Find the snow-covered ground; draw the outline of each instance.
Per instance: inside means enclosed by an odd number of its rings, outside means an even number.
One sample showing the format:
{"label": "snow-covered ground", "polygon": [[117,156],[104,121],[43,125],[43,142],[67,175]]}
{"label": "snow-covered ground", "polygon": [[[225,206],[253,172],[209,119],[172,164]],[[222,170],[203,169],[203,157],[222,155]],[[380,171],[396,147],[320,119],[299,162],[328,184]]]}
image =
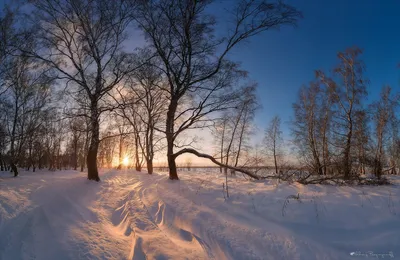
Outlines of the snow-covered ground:
{"label": "snow-covered ground", "polygon": [[192,172],[180,173],[181,181],[170,181],[164,173],[151,175],[125,170],[104,170],[101,174],[102,181],[98,183],[87,181],[85,174],[72,171],[50,172],[23,172],[18,178],[0,177],[0,259],[147,259],[286,259],[290,260],[301,259],[307,260],[318,259],[400,259],[400,186],[355,187],[289,184],[272,181],[247,181],[239,177],[229,179],[229,199],[224,198],[223,187],[224,177],[217,174]]}

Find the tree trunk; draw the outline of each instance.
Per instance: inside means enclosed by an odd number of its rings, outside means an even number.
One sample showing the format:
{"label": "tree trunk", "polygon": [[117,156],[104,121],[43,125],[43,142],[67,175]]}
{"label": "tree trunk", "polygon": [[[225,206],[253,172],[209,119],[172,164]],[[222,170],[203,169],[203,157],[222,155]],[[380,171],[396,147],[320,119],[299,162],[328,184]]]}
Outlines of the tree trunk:
{"label": "tree trunk", "polygon": [[169,175],[169,179],[174,180],[179,180],[177,172],[176,164],[175,159],[176,158],[173,153],[173,139],[171,140],[167,136],[167,150],[168,148],[167,155],[168,159]]}
{"label": "tree trunk", "polygon": [[[322,146],[323,160],[323,175],[327,175],[327,165],[329,160],[328,157],[329,152],[328,147],[326,132],[326,126],[324,126],[323,131],[323,142]],[[326,124],[325,122],[324,124]]]}
{"label": "tree trunk", "polygon": [[88,128],[88,124],[86,121],[86,128],[87,126],[86,132],[86,136],[84,144],[83,151],[81,153],[81,163],[80,168],[81,166],[81,172],[83,172],[85,167],[85,164],[87,160],[87,158],[85,158],[85,154],[89,153],[88,152],[88,149],[90,137],[90,133]]}
{"label": "tree trunk", "polygon": [[92,102],[91,107],[91,138],[90,145],[88,150],[87,159],[88,179],[91,180],[100,181],[99,174],[98,176],[97,160],[97,156],[99,144],[99,124],[98,119],[97,102]]}
{"label": "tree trunk", "polygon": [[321,164],[317,150],[315,137],[313,131],[314,131],[314,127],[312,123],[312,129],[309,129],[308,134],[308,136],[310,143],[312,151],[314,163],[313,167],[315,168],[316,172],[318,175],[322,175],[322,171]]}
{"label": "tree trunk", "polygon": [[18,172],[17,166],[13,163],[15,162],[11,162],[10,165],[11,169],[14,174],[14,177],[17,177],[19,173]]}
{"label": "tree trunk", "polygon": [[74,159],[73,163],[74,169],[76,171],[78,167],[78,141],[76,136],[73,138],[75,138],[74,143],[74,152],[73,161]]}
{"label": "tree trunk", "polygon": [[120,130],[121,137],[120,135],[119,142],[119,163],[117,168],[118,170],[122,169],[123,159],[122,153],[123,151],[123,139],[121,131]]}
{"label": "tree trunk", "polygon": [[87,163],[88,175],[88,179],[91,180],[100,181],[99,174],[98,176],[97,162],[97,158],[98,144],[95,139],[96,138],[92,138],[88,152],[87,157]]}
{"label": "tree trunk", "polygon": [[[228,165],[229,165],[229,156],[236,133],[237,128],[242,117],[242,116],[245,106],[242,106],[240,113],[237,118],[235,122],[234,129],[233,127],[232,134],[229,144],[227,148],[226,159],[225,164]],[[225,168],[224,171],[225,174],[227,174],[227,168]]]}
{"label": "tree trunk", "polygon": [[3,162],[3,160],[1,154],[0,155],[0,171],[4,171]]}
{"label": "tree trunk", "polygon": [[153,172],[153,161],[150,159],[149,158],[146,162],[148,174],[152,174]]}
{"label": "tree trunk", "polygon": [[238,148],[236,155],[235,163],[234,166],[237,167],[238,165],[239,160],[241,151],[243,138],[247,121],[247,110],[245,110],[244,113],[243,120],[239,137],[239,141]]}
{"label": "tree trunk", "polygon": [[136,163],[135,167],[136,171],[139,171],[140,172],[142,167],[141,166],[141,162],[139,156],[139,145],[140,147],[139,141],[140,135],[139,137],[139,132],[136,132],[135,135],[135,159]]}
{"label": "tree trunk", "polygon": [[167,114],[166,127],[167,149],[167,153],[169,172],[169,179],[174,180],[179,180],[178,176],[177,171],[174,152],[173,150],[174,146],[174,128],[175,114],[177,107],[177,100],[173,99],[172,99],[169,105]]}
{"label": "tree trunk", "polygon": [[346,137],[346,144],[344,152],[344,163],[343,161],[344,167],[344,177],[345,179],[349,179],[351,174],[351,164],[350,159],[351,161],[350,154],[351,145],[352,133],[352,122],[350,116],[349,117],[349,130]]}
{"label": "tree trunk", "polygon": [[378,131],[378,146],[376,155],[375,160],[375,167],[374,171],[375,175],[380,179],[382,174],[382,162],[383,144],[383,127],[379,127],[381,128]]}
{"label": "tree trunk", "polygon": [[276,154],[275,147],[274,149],[274,155],[273,153],[274,158],[275,172],[277,175],[278,173],[278,168]]}
{"label": "tree trunk", "polygon": [[[228,119],[224,119],[223,125],[223,129],[221,139],[220,157],[221,163],[225,162],[223,161],[224,155],[223,157],[224,147],[225,132],[226,128],[226,120]],[[220,173],[222,173],[222,169],[224,168],[220,167]]]}

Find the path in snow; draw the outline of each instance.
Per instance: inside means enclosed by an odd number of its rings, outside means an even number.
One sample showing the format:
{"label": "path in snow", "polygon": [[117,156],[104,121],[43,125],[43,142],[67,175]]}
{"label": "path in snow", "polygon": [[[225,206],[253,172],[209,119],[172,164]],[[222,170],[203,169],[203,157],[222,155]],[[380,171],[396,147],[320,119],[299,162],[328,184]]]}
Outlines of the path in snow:
{"label": "path in snow", "polygon": [[[137,259],[294,259],[356,259],[348,252],[368,250],[395,251],[400,245],[400,227],[398,189],[391,188],[387,206],[382,206],[387,199],[383,196],[387,190],[372,188],[366,193],[354,188],[290,185],[274,185],[270,183],[231,181],[231,198],[226,202],[222,195],[222,179],[213,175],[181,174],[181,182],[169,181],[165,174],[150,175],[123,170],[102,172],[100,183],[88,182],[84,174],[71,171],[48,173],[23,173],[19,178],[0,178],[0,259]],[[281,216],[282,201],[289,195],[298,193],[304,198],[303,203],[292,202],[288,207],[286,217]],[[312,202],[306,202],[307,195]]]}
{"label": "path in snow", "polygon": [[191,233],[183,230],[176,234],[164,231],[159,227],[160,223],[157,218],[152,216],[139,197],[143,185],[138,175],[144,173],[129,173],[124,172],[104,173],[100,183],[91,182],[86,180],[84,174],[72,172],[58,172],[54,173],[23,174],[18,178],[9,178],[2,181],[0,187],[0,259],[161,259],[208,259],[202,246]]}

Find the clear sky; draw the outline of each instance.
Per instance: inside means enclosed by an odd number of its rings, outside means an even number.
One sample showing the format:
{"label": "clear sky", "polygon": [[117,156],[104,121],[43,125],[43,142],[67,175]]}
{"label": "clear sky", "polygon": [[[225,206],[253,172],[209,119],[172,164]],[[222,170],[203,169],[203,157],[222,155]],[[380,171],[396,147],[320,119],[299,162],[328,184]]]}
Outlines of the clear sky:
{"label": "clear sky", "polygon": [[[300,86],[309,83],[314,77],[314,69],[320,69],[329,70],[337,64],[336,56],[337,52],[352,46],[359,46],[364,52],[362,57],[366,65],[366,75],[370,82],[368,89],[370,102],[378,97],[382,85],[389,84],[398,92],[400,81],[400,32],[400,1],[390,0],[381,1],[373,0],[292,0],[288,2],[303,12],[304,17],[295,28],[283,28],[279,31],[269,32],[253,38],[251,42],[236,49],[232,58],[242,62],[242,66],[250,72],[250,77],[259,83],[258,96],[263,108],[257,115],[256,124],[263,129],[274,114],[281,115],[283,123],[292,117],[292,104],[295,100]],[[289,133],[286,129],[285,134]]]}

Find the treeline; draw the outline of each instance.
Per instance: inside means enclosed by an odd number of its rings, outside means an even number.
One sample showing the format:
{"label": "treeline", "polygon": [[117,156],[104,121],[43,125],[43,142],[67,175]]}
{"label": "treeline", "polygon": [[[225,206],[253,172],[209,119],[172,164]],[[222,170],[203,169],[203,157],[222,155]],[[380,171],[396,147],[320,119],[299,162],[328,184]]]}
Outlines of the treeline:
{"label": "treeline", "polygon": [[[167,159],[170,179],[177,179],[176,159],[181,155],[190,153],[210,160],[225,167],[240,171],[238,164],[242,148],[242,142],[236,143],[236,133],[243,137],[252,116],[249,99],[254,94],[254,84],[250,84],[247,74],[238,63],[228,59],[229,53],[241,43],[261,33],[287,25],[294,25],[301,16],[300,12],[283,1],[242,0],[228,6],[230,15],[221,20],[219,25],[208,10],[218,8],[214,1],[172,0],[154,0],[144,1],[122,0],[117,1],[99,0],[31,0],[20,6],[7,6],[0,15],[0,109],[1,113],[0,146],[2,168],[11,168],[16,177],[19,167],[31,168],[46,167],[51,169],[67,167],[87,168],[88,179],[99,181],[98,166],[110,166],[118,153],[118,165],[125,162],[124,158],[129,154],[136,169],[140,170],[144,164],[150,174],[155,152],[163,152]],[[213,127],[222,115],[232,116],[236,118],[235,131],[228,145],[230,151],[226,152],[222,149],[221,161],[208,154],[200,153],[192,147],[193,141],[187,134],[192,130]],[[133,41],[142,41],[140,48],[131,47]],[[216,32],[217,26],[225,26],[226,30]],[[236,156],[231,160],[229,156],[234,149]],[[253,173],[243,172],[255,178]]]}
{"label": "treeline", "polygon": [[332,73],[328,74],[322,71],[316,71],[314,80],[308,85],[301,88],[298,95],[297,102],[293,105],[294,111],[294,119],[292,125],[292,133],[301,164],[306,166],[308,171],[317,175],[334,175],[348,179],[367,173],[374,173],[379,179],[384,172],[392,174],[397,174],[400,152],[398,107],[399,109],[399,93],[394,93],[390,86],[382,87],[379,99],[367,104],[367,91],[368,81],[365,76],[365,65],[360,57],[362,51],[358,48],[350,48],[338,54],[339,65],[333,68]]}
{"label": "treeline", "polygon": [[[98,167],[128,166],[140,171],[144,166],[151,175],[155,154],[164,154],[168,165],[170,179],[178,179],[176,159],[186,153],[211,160],[227,175],[228,170],[241,172],[253,178],[260,178],[257,172],[246,170],[245,166],[260,166],[266,164],[266,158],[273,163],[275,173],[290,168],[284,158],[285,147],[292,141],[300,161],[300,167],[315,175],[335,175],[348,179],[370,170],[379,177],[386,171],[397,173],[399,144],[397,111],[399,97],[388,87],[383,87],[380,100],[367,105],[365,67],[360,58],[361,50],[353,48],[338,54],[339,64],[331,73],[317,71],[315,80],[300,90],[291,126],[293,140],[283,140],[279,117],[275,117],[265,131],[265,140],[256,147],[249,147],[249,141],[256,130],[253,123],[254,116],[259,106],[256,95],[256,85],[238,63],[229,59],[229,53],[244,41],[269,30],[296,24],[302,13],[283,1],[241,0],[230,6],[230,17],[218,24],[208,10],[219,7],[213,1],[171,0],[134,1],[130,0],[111,1],[105,0],[32,0],[21,6],[8,6],[0,14],[0,170],[11,170],[18,176],[18,167],[35,170],[39,168],[58,169],[70,168],[83,170],[87,168],[89,180],[99,180]],[[191,136],[191,130],[212,129],[215,153],[200,153],[194,148],[197,140]],[[133,41],[142,41],[140,48],[131,47]],[[216,27],[227,26],[227,30],[215,32]]]}

